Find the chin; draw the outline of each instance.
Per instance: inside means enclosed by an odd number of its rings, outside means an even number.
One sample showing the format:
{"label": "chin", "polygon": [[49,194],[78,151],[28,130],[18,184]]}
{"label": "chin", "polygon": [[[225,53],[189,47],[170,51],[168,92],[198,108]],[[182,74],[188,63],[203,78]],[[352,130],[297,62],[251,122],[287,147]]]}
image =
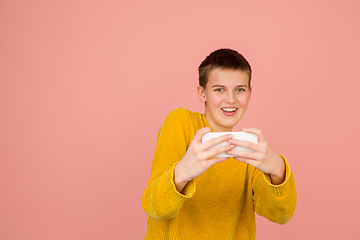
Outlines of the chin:
{"label": "chin", "polygon": [[222,127],[225,128],[231,128],[231,129],[240,121],[225,121],[224,123],[223,121]]}
{"label": "chin", "polygon": [[223,123],[224,126],[233,127],[241,120],[241,116],[235,116],[231,119],[224,119]]}

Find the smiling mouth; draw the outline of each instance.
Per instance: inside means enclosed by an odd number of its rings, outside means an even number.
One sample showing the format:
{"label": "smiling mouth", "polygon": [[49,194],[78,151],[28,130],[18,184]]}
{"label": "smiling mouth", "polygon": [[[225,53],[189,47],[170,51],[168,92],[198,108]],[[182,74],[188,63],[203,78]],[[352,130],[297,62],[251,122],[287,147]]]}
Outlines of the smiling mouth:
{"label": "smiling mouth", "polygon": [[228,107],[224,108],[221,108],[223,114],[228,117],[234,116],[237,112],[238,108],[234,107]]}
{"label": "smiling mouth", "polygon": [[236,108],[221,108],[221,110],[228,113],[232,113],[236,111],[238,109]]}

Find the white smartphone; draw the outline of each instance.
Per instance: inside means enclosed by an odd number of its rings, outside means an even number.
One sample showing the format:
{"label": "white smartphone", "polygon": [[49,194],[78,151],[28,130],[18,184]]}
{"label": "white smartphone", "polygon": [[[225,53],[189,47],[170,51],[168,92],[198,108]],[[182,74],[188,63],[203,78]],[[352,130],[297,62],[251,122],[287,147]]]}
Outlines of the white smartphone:
{"label": "white smartphone", "polygon": [[[252,133],[240,132],[210,132],[212,133],[207,133],[203,135],[202,140],[203,143],[208,141],[211,139],[225,135],[229,134],[233,135],[233,139],[243,140],[244,141],[248,141],[257,144],[258,142],[258,136]],[[240,146],[235,146],[232,150],[239,151],[245,151],[252,152],[254,151]],[[214,148],[225,146],[229,144],[227,141],[218,144],[208,149],[209,150],[213,149]],[[215,156],[213,157],[236,157],[233,155],[228,154],[224,152]]]}

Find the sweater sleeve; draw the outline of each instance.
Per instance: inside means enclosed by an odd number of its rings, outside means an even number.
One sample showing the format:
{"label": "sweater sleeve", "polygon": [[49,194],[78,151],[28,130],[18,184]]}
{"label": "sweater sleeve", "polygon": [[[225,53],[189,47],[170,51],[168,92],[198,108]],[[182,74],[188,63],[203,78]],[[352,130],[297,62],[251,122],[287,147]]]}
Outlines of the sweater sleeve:
{"label": "sweater sleeve", "polygon": [[154,156],[152,164],[151,176],[142,197],[142,206],[144,210],[149,216],[158,220],[171,219],[178,213],[184,202],[194,194],[195,190],[195,185],[194,181],[189,182],[185,187],[184,194],[178,192],[174,183],[174,169],[177,162],[181,160],[185,154],[189,145],[188,122],[188,117],[185,109],[179,108],[170,113],[167,117],[159,132]]}
{"label": "sweater sleeve", "polygon": [[271,182],[270,176],[261,172],[260,170],[256,169],[252,183],[254,208],[257,213],[258,214],[265,217],[271,221],[281,224],[287,223],[291,218],[295,210],[297,195],[295,185],[295,180],[292,172],[286,159],[282,156],[285,162],[286,168],[286,175],[285,180],[282,184],[278,185],[273,185]]}

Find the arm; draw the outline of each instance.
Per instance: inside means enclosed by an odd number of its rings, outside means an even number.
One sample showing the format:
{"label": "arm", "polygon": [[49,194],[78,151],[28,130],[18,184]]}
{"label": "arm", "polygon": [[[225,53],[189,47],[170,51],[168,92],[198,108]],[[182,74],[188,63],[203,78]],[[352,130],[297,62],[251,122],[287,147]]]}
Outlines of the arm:
{"label": "arm", "polygon": [[271,183],[270,175],[263,173],[257,169],[255,169],[254,176],[252,182],[253,196],[254,208],[257,213],[262,216],[273,222],[281,224],[285,224],[291,219],[294,212],[295,211],[297,196],[294,177],[292,172],[285,158],[284,157],[284,161],[286,166],[286,172],[285,181],[279,185],[275,185]]}
{"label": "arm", "polygon": [[249,152],[229,151],[228,153],[237,156],[235,159],[249,164],[256,168],[252,182],[254,206],[256,212],[272,221],[280,223],[286,223],[292,217],[296,204],[296,191],[294,178],[289,166],[285,158],[275,152],[270,146],[266,140],[261,130],[253,128],[243,130],[257,135],[259,140],[258,145],[250,142],[237,140],[229,140],[234,144],[253,150],[253,152]]}
{"label": "arm", "polygon": [[192,127],[190,121],[188,120],[185,112],[176,110],[170,114],[165,121],[159,133],[152,168],[151,176],[143,195],[142,205],[146,213],[153,218],[160,220],[173,218],[178,213],[185,201],[193,195],[195,191],[195,186],[194,179],[199,176],[211,166],[219,162],[226,160],[228,158],[218,158],[210,159],[210,157],[229,150],[233,147],[229,145],[208,151],[206,149],[231,138],[233,136],[224,136],[214,139],[202,144],[201,139],[204,134],[211,131],[210,127],[199,129],[192,140],[190,138],[188,128]]}
{"label": "arm", "polygon": [[219,143],[233,139],[231,134],[218,137],[210,140],[204,143],[202,143],[201,139],[205,133],[211,132],[211,128],[206,127],[205,128],[199,129],[195,135],[184,157],[178,163],[175,167],[175,171],[174,182],[178,191],[181,192],[188,182],[203,174],[207,169],[213,165],[228,159],[227,157],[221,157],[211,158],[234,147],[234,145],[228,145],[210,150],[208,151],[207,149],[214,146]]}
{"label": "arm", "polygon": [[195,184],[188,184],[186,194],[181,194],[177,191],[173,181],[173,174],[176,163],[185,155],[189,139],[187,139],[183,121],[186,117],[183,112],[175,110],[168,115],[158,134],[157,143],[153,159],[152,166],[151,175],[146,188],[143,194],[142,201],[142,205],[145,212],[152,217],[159,220],[172,218],[176,215],[187,198],[191,197],[195,190]]}

